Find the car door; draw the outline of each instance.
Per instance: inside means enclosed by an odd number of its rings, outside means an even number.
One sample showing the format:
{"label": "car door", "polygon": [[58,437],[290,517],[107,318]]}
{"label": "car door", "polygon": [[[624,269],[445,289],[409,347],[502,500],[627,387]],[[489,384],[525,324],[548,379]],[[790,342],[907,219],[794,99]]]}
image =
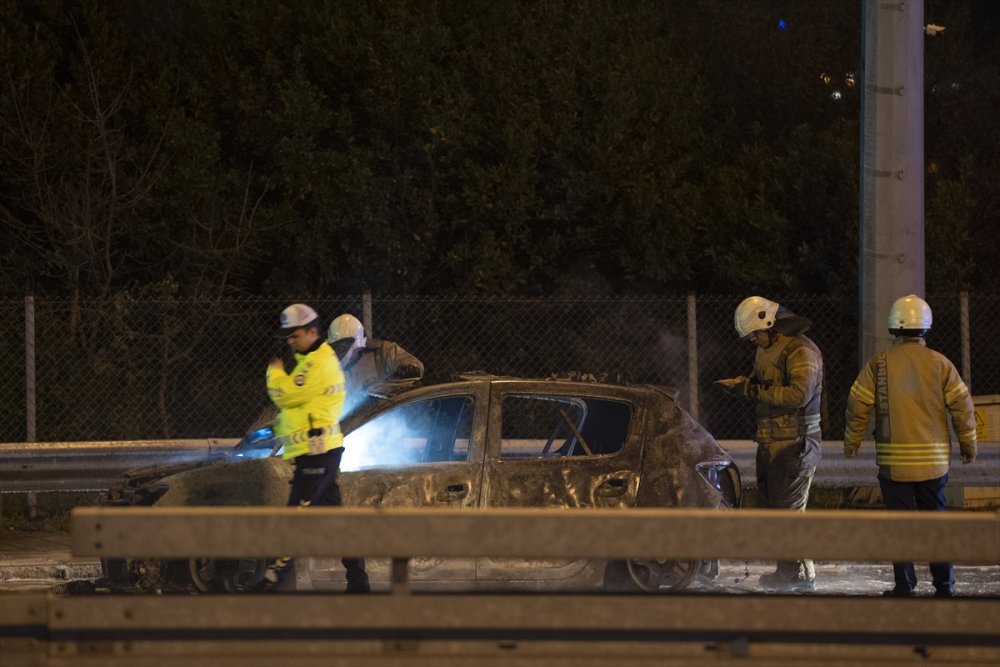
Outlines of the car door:
{"label": "car door", "polygon": [[[485,507],[553,507],[557,508],[630,507],[635,504],[641,471],[643,410],[626,387],[614,388],[616,393],[609,395],[607,389],[575,383],[533,382],[494,382],[487,439],[483,503]],[[572,579],[587,566],[587,561],[570,560],[530,561],[483,557],[477,561],[477,578],[481,581],[499,580],[535,582]]]}
{"label": "car door", "polygon": [[[416,390],[391,400],[363,424],[345,437],[345,451],[341,467],[341,487],[344,504],[350,506],[476,508],[480,505],[489,384],[481,382],[453,384]],[[415,583],[432,582],[457,586],[475,579],[475,559],[413,558],[410,562],[410,580]],[[373,560],[368,567],[372,581],[388,580],[388,562]]]}

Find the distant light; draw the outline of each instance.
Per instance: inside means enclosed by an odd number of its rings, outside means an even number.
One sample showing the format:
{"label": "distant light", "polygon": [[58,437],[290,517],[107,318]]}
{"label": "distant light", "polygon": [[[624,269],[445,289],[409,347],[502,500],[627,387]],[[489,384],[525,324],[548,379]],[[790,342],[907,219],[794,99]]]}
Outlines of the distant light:
{"label": "distant light", "polygon": [[956,81],[952,82],[950,87],[954,90],[956,90],[960,89],[960,82]]}
{"label": "distant light", "polygon": [[856,83],[856,74],[853,72],[847,72],[845,75],[845,82],[848,87],[854,87]]}
{"label": "distant light", "polygon": [[778,28],[783,31],[787,30],[788,26],[788,24],[785,19],[779,19],[778,24]]}
{"label": "distant light", "polygon": [[842,93],[838,90],[836,90],[831,93],[831,98],[835,100],[838,100],[842,99]]}
{"label": "distant light", "polygon": [[828,73],[824,71],[820,74],[820,78],[823,83],[827,85],[831,84],[832,78],[829,73]]}

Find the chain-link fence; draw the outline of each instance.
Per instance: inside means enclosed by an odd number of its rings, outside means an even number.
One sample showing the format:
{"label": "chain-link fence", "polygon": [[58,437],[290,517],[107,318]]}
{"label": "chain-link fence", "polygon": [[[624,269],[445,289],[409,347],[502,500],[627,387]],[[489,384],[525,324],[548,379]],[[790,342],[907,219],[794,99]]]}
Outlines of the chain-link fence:
{"label": "chain-link fence", "polygon": [[[268,359],[287,345],[275,336],[278,314],[291,300],[153,301],[122,298],[111,301],[77,303],[44,299],[0,301],[0,324],[6,344],[0,348],[0,390],[6,409],[0,412],[0,442],[28,439],[32,413],[36,441],[168,438],[237,437],[267,402],[263,376]],[[370,303],[373,335],[396,341],[424,361],[429,376],[474,370],[526,377],[542,377],[565,372],[591,373],[638,383],[668,384],[681,390],[681,400],[718,439],[744,439],[753,436],[752,407],[712,386],[713,380],[749,372],[754,348],[736,338],[731,317],[742,296],[677,297],[524,299],[413,297],[376,298]],[[962,369],[963,349],[968,351],[972,390],[977,394],[1000,394],[1000,356],[995,335],[1000,314],[1000,295],[969,295],[965,327],[960,295],[931,296],[936,323],[927,341]],[[841,438],[846,395],[859,367],[856,303],[844,298],[783,296],[780,303],[814,322],[809,334],[825,354],[824,438]],[[327,322],[344,311],[362,316],[363,298],[359,295],[307,300]]]}

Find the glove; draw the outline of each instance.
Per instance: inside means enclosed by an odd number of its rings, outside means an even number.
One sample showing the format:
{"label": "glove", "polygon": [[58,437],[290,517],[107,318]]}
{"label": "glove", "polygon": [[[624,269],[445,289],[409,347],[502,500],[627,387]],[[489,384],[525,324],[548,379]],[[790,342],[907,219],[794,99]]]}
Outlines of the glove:
{"label": "glove", "polygon": [[855,458],[858,454],[860,447],[860,443],[854,444],[850,444],[844,441],[844,454],[845,458]]}
{"label": "glove", "polygon": [[400,379],[409,378],[416,378],[421,376],[421,371],[418,366],[410,364],[405,364],[397,367],[393,377]]}

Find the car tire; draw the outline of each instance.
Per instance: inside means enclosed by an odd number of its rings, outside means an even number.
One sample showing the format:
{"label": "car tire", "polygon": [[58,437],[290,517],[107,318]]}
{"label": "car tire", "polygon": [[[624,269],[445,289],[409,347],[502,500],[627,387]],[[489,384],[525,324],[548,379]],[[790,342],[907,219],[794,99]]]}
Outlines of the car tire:
{"label": "car tire", "polygon": [[[609,561],[605,571],[603,589],[608,592],[626,592],[675,593],[686,589],[706,568],[706,562],[700,560],[678,561],[649,561],[636,559],[627,561],[619,560]],[[660,583],[657,587],[652,584],[651,578]],[[655,564],[656,573],[651,572],[651,564]]]}
{"label": "car tire", "polygon": [[668,559],[654,560],[629,559],[625,561],[629,577],[638,589],[652,593],[674,593],[684,590],[694,581],[702,567],[702,560],[672,560]]}
{"label": "car tire", "polygon": [[253,590],[263,577],[267,567],[267,560],[250,558],[236,559],[191,558],[187,562],[188,575],[196,590],[203,593],[218,592],[238,593]]}

